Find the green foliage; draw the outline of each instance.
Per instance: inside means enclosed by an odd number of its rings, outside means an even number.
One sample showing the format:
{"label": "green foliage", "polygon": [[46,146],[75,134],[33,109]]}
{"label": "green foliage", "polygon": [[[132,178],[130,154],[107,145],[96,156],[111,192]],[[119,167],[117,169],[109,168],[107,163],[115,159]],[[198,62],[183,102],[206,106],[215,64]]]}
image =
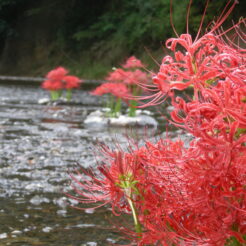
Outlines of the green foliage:
{"label": "green foliage", "polygon": [[[142,0],[135,1],[125,0],[123,1],[113,2],[102,15],[98,16],[97,21],[93,23],[85,29],[82,25],[72,36],[75,40],[80,42],[83,47],[87,43],[100,50],[100,54],[108,51],[109,47],[117,45],[127,49],[128,53],[135,53],[143,50],[144,45],[152,47],[160,46],[160,41],[162,41],[166,30],[170,34],[170,28],[164,27],[169,17],[168,10],[169,12],[168,4],[169,0],[162,0],[149,2]],[[107,45],[108,41],[111,45]]]}
{"label": "green foliage", "polygon": [[28,9],[26,12],[26,15],[29,16],[40,14],[41,11],[42,13],[42,8],[30,8],[32,9]]}
{"label": "green foliage", "polygon": [[[31,34],[34,29],[37,34],[32,36],[33,40],[28,39],[31,48],[40,43],[40,39],[49,40],[50,45],[47,49],[50,55],[48,60],[42,63],[59,65],[60,61],[69,64],[75,70],[79,70],[79,74],[91,77],[97,77],[105,75],[108,68],[121,64],[125,58],[131,55],[135,55],[141,59],[147,64],[152,60],[146,53],[145,49],[148,49],[153,56],[159,61],[163,54],[162,50],[163,44],[167,38],[175,36],[170,24],[170,0],[157,0],[153,1],[139,0],[111,0],[107,1],[101,0],[75,0],[71,1],[63,0],[56,0],[52,1],[48,0],[37,1],[29,0],[0,0],[0,52],[4,42],[8,36],[17,36],[20,26],[28,20],[33,25],[28,25]],[[172,13],[174,26],[179,34],[186,32],[186,11],[189,0],[173,0],[173,8]],[[189,31],[194,37],[199,27],[201,18],[206,1],[204,0],[195,0],[192,5],[189,20]],[[221,13],[227,0],[210,0],[210,2],[204,23],[203,29],[217,16]],[[244,8],[240,1],[241,6],[234,13],[234,20],[238,19],[241,15]],[[38,35],[38,27],[42,35]],[[21,33],[18,37],[21,43]],[[40,50],[39,46],[34,50]],[[34,65],[36,61],[31,61]],[[36,64],[40,64],[39,60]],[[81,69],[77,69],[80,65]]]}
{"label": "green foliage", "polygon": [[0,11],[4,8],[2,7],[11,6],[9,5],[14,5],[19,1],[17,0],[1,0],[0,3]]}
{"label": "green foliage", "polygon": [[23,5],[24,5],[30,0],[0,0],[0,52],[2,47],[3,49],[3,44],[6,38],[7,37],[16,35],[17,33],[15,29],[16,20],[17,14],[20,10],[21,13]]}
{"label": "green foliage", "polygon": [[[126,46],[129,53],[142,50],[145,45],[156,49],[159,45],[161,41],[165,40],[173,34],[169,21],[170,17],[170,5],[169,0],[160,0],[152,1],[138,0],[136,1],[128,0],[114,1],[109,5],[105,7],[104,11],[98,16],[94,22],[86,23],[86,27],[81,24],[75,29],[77,29],[71,36],[73,40],[80,42],[83,47],[87,44],[91,45],[95,44],[97,48],[106,49],[105,43],[109,42]],[[181,33],[185,31],[186,14],[186,6],[188,6],[189,0],[185,0],[183,1],[173,1],[173,9],[172,13],[173,17],[173,21],[178,33]],[[196,33],[200,23],[206,1],[202,0],[198,0],[192,5],[189,19],[189,23],[191,32]],[[205,26],[216,16],[220,14],[219,9],[220,11],[227,1],[225,0],[218,1],[212,1],[209,5],[204,25]],[[104,43],[100,41],[104,39]]]}
{"label": "green foliage", "polygon": [[238,246],[243,245],[234,237],[229,237],[231,238],[227,240],[226,245],[227,246]]}
{"label": "green foliage", "polygon": [[[157,50],[161,52],[161,44],[168,38],[174,35],[173,31],[170,24],[170,0],[158,0],[154,1],[138,0],[134,1],[130,0],[119,0],[117,1],[111,1],[103,5],[101,9],[96,8],[95,12],[98,16],[90,16],[89,20],[84,18],[89,16],[85,12],[81,12],[81,16],[75,15],[75,17],[69,16],[70,23],[79,23],[75,28],[66,29],[64,25],[64,35],[71,38],[67,42],[76,49],[76,54],[79,50],[82,54],[84,50],[90,50],[91,58],[101,62],[107,61],[110,64],[117,66],[126,57],[133,54],[142,58],[142,55],[145,51],[145,47],[153,52]],[[189,0],[178,1],[174,0],[173,3],[172,17],[175,28],[179,34],[186,32],[186,13]],[[206,1],[202,0],[198,0],[192,4],[189,19],[189,32],[195,36],[199,27]],[[203,29],[217,16],[222,12],[223,7],[227,1],[222,0],[220,1],[211,1],[208,8],[203,25]],[[84,11],[89,11],[85,6]]]}

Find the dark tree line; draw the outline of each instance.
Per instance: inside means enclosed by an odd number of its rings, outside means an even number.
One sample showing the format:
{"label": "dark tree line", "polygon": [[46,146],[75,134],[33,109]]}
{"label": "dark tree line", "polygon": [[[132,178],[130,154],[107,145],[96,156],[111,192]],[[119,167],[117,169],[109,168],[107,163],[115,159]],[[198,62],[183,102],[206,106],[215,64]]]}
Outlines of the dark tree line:
{"label": "dark tree line", "polygon": [[[116,66],[128,56],[133,54],[146,60],[150,59],[146,53],[146,47],[155,57],[162,56],[161,50],[162,42],[174,35],[169,21],[170,15],[169,0],[156,0],[152,1],[140,0],[51,0],[41,0],[37,1],[29,0],[0,0],[0,73],[16,74],[21,73],[39,74],[51,67],[62,64],[70,67],[77,72],[90,77],[103,75],[111,66]],[[172,12],[174,24],[179,33],[184,32],[188,0],[173,0],[173,8]],[[206,1],[202,0],[193,0],[189,21],[191,35],[196,33]],[[204,25],[205,26],[220,14],[227,0],[211,0],[208,9]],[[245,1],[241,1],[231,16],[230,20],[236,20],[242,15],[245,8]],[[12,70],[14,65],[16,71]]]}

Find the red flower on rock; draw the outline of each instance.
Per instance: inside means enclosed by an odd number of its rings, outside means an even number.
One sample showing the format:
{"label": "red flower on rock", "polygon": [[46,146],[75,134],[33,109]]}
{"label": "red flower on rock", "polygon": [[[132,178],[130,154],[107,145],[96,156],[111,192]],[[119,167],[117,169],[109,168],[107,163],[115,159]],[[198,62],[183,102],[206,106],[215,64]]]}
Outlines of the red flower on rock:
{"label": "red flower on rock", "polygon": [[42,88],[52,91],[60,90],[64,88],[64,84],[63,80],[66,75],[68,72],[69,71],[62,67],[57,67],[57,68],[52,70],[45,76],[46,78],[42,85]]}
{"label": "red flower on rock", "polygon": [[68,75],[64,77],[63,80],[65,85],[63,86],[67,89],[72,89],[77,88],[79,87],[81,82],[82,82],[81,79],[78,78],[78,77],[70,75]]}
{"label": "red flower on rock", "polygon": [[109,74],[106,78],[107,81],[114,82],[122,82],[125,78],[126,77],[125,72],[123,69],[119,68],[117,70],[116,68],[113,72],[109,73]]}
{"label": "red flower on rock", "polygon": [[46,76],[46,80],[43,82],[42,86],[44,89],[51,90],[71,89],[77,88],[79,87],[82,80],[75,76],[71,75],[67,75],[69,71],[62,67],[59,67],[55,69],[50,71]]}
{"label": "red flower on rock", "polygon": [[61,90],[63,87],[63,83],[59,80],[51,81],[53,80],[45,80],[42,84],[42,88],[47,90],[54,91]]}
{"label": "red flower on rock", "polygon": [[140,69],[144,67],[144,66],[141,61],[134,56],[128,58],[125,64],[124,64],[121,66],[125,69],[120,68],[114,69],[114,71],[110,73],[109,74],[105,79],[111,82],[120,82],[128,84],[126,85],[131,85],[143,84],[147,83],[149,80],[148,74]]}
{"label": "red flower on rock", "polygon": [[100,96],[106,94],[111,94],[118,98],[120,98],[124,99],[129,97],[129,92],[125,84],[121,83],[103,83],[102,85],[98,86],[95,90],[91,92],[92,95],[96,95]]}
{"label": "red flower on rock", "polygon": [[124,76],[123,82],[128,85],[138,85],[139,83],[144,84],[148,83],[149,79],[146,73],[138,69],[137,69],[133,71],[125,71]]}
{"label": "red flower on rock", "polygon": [[68,70],[64,69],[66,68],[60,67],[58,67],[54,69],[49,72],[46,76],[47,79],[55,81],[57,80],[61,80],[63,79],[66,74],[67,76]]}

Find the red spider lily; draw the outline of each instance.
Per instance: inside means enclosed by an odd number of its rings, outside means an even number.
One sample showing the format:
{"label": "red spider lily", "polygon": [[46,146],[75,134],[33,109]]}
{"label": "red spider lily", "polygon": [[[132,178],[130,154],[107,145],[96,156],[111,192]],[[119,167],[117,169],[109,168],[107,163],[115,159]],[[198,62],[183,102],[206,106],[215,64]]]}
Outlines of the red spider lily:
{"label": "red spider lily", "polygon": [[210,88],[205,88],[200,91],[199,100],[195,100],[187,103],[181,98],[176,98],[176,102],[174,102],[175,108],[171,115],[176,124],[186,129],[195,136],[200,138],[203,141],[205,146],[208,141],[210,144],[216,144],[217,148],[224,148],[229,145],[233,145],[236,143],[242,143],[246,136],[241,136],[240,129],[245,129],[246,125],[246,107],[244,101],[243,102],[245,87],[236,87],[228,80],[225,81],[219,82],[217,86]]}
{"label": "red spider lily", "polygon": [[[196,91],[201,89],[209,83],[213,83],[217,82],[219,78],[223,79],[228,78],[233,80],[237,83],[242,83],[235,72],[235,70],[239,68],[242,72],[244,65],[244,61],[242,58],[242,54],[238,51],[230,49],[231,54],[222,44],[221,39],[210,33],[205,35],[195,42],[192,42],[190,34],[182,34],[179,38],[173,39],[169,39],[166,43],[167,47],[174,52],[174,58],[168,56],[164,57],[159,71],[156,76],[153,77],[153,82],[159,92],[152,96],[153,100],[152,104],[158,104],[161,98],[165,97],[169,91],[174,89],[179,90],[183,90],[192,85]],[[185,49],[186,53],[182,53],[176,49],[178,43],[180,45]],[[153,91],[153,85],[151,88]]]}
{"label": "red spider lily", "polygon": [[148,75],[146,72],[144,72],[136,68],[140,68],[144,67],[140,60],[136,59],[136,57],[132,56],[127,61],[122,67],[125,69],[120,68],[116,69],[107,76],[106,80],[111,81],[109,82],[114,82],[126,84],[128,89],[130,93],[125,97],[125,99],[129,99],[129,111],[128,116],[132,117],[136,116],[136,108],[137,102],[134,98],[140,94],[142,90],[138,85],[139,84],[143,85],[148,83],[149,80]]}
{"label": "red spider lily", "polygon": [[[139,179],[138,187],[143,197],[141,201],[136,205],[138,209],[141,223],[146,230],[143,234],[142,242],[146,244],[160,242],[164,245],[171,245],[171,243],[190,245],[197,243],[197,245],[223,245],[233,235],[239,242],[243,242],[243,235],[245,235],[246,229],[245,225],[246,211],[245,195],[246,175],[244,165],[246,158],[246,148],[239,145],[234,146],[233,151],[229,150],[223,150],[214,148],[214,151],[208,151],[204,148],[200,148],[199,142],[194,142],[188,150],[184,149],[181,142],[173,143],[171,141],[161,140],[156,144],[146,143],[146,149],[142,149],[139,154],[143,168],[144,175]],[[227,162],[228,156],[230,160],[229,168]]]}
{"label": "red spider lily", "polygon": [[[141,242],[144,245],[153,244],[158,242],[164,245],[170,245],[173,243],[177,243],[181,241],[181,235],[177,229],[179,223],[182,223],[182,216],[177,222],[173,216],[178,209],[183,207],[184,204],[185,188],[182,184],[181,175],[176,171],[180,170],[180,166],[179,161],[184,150],[182,141],[174,142],[167,140],[160,140],[156,145],[149,142],[146,143],[146,149],[140,154],[142,159],[142,165],[144,165],[144,174],[146,178],[141,182],[142,188],[141,188],[143,196],[142,201],[139,201],[138,208],[141,211],[140,216],[140,221],[146,230],[142,237]],[[187,232],[183,233],[186,237]]]}
{"label": "red spider lily", "polygon": [[80,78],[79,80],[79,78],[75,76],[68,75],[63,77],[63,82],[64,80],[65,86],[64,84],[65,89],[70,89],[77,88],[79,87],[81,82],[82,82]]}
{"label": "red spider lily", "polygon": [[[148,220],[155,219],[150,216],[157,217],[161,215],[163,208],[159,208],[157,204],[161,204],[163,197],[159,197],[158,194],[166,195],[166,197],[171,196],[166,203],[172,204],[173,197],[174,193],[181,192],[176,190],[170,190],[172,182],[177,182],[178,178],[174,173],[170,167],[173,166],[177,167],[176,162],[177,157],[182,154],[182,142],[173,143],[169,140],[161,140],[158,144],[154,145],[149,142],[146,143],[146,146],[136,150],[132,149],[130,153],[119,151],[112,152],[105,148],[106,157],[102,164],[98,167],[99,174],[82,171],[86,174],[87,178],[83,177],[78,170],[71,176],[74,181],[73,188],[80,197],[72,197],[82,203],[92,203],[101,202],[101,205],[94,206],[102,206],[109,203],[115,214],[118,215],[121,213],[133,213],[137,233],[136,238],[138,245],[143,245],[144,242],[153,242],[160,238],[164,239],[162,232],[159,236],[157,232],[151,231],[153,227]],[[156,183],[158,175],[166,173],[168,182]],[[163,162],[168,162],[167,167],[164,172],[163,166]],[[141,231],[141,224],[145,226],[145,231]],[[169,193],[164,193],[165,189],[169,190]],[[173,236],[172,241],[176,238]]]}
{"label": "red spider lily", "polygon": [[128,68],[126,69],[133,68],[140,68],[144,67],[144,66],[141,61],[134,56],[132,56],[128,58],[125,64],[121,65],[124,67],[122,68]]}
{"label": "red spider lily", "polygon": [[47,79],[42,83],[42,88],[43,88],[50,91],[50,95],[52,100],[57,100],[62,94],[62,90],[65,89],[66,91],[66,98],[69,102],[70,101],[72,97],[72,89],[77,88],[78,88],[82,80],[75,76],[67,75],[68,71],[64,68],[62,67],[58,67],[58,68],[51,70],[46,76]]}
{"label": "red spider lily", "polygon": [[138,84],[140,83],[143,84],[147,83],[149,80],[148,74],[138,69],[136,69],[132,71],[126,71],[120,68],[119,68],[117,69],[116,69],[112,72],[109,75],[106,79],[107,80],[111,82],[121,82],[127,84],[127,85]]}
{"label": "red spider lily", "polygon": [[[246,192],[244,188],[245,186],[245,169],[242,167],[246,160],[245,156],[246,152],[246,149],[239,145],[230,150],[221,150],[209,151],[196,147],[196,151],[200,149],[200,157],[196,157],[193,161],[189,158],[197,154],[193,150],[187,153],[187,157],[189,157],[184,166],[183,173],[186,180],[186,188],[189,193],[189,198],[188,205],[193,215],[193,220],[189,222],[194,224],[188,229],[191,231],[199,231],[210,245],[224,245],[227,239],[232,236],[236,237],[239,242],[243,242],[243,235],[245,235],[245,229],[246,207],[245,198]],[[229,166],[227,162],[229,157],[230,161]]]}
{"label": "red spider lily", "polygon": [[[71,177],[79,186],[74,185],[75,192],[80,196],[74,198],[83,203],[91,203],[100,202],[104,205],[109,203],[115,214],[128,213],[132,210],[127,202],[130,195],[136,211],[137,221],[144,229],[136,235],[136,241],[138,245],[154,244],[158,242],[162,245],[182,244],[187,245],[222,245],[233,235],[239,242],[243,242],[243,236],[246,232],[245,221],[246,217],[245,188],[246,184],[244,164],[246,160],[246,148],[240,145],[235,145],[233,151],[225,149],[224,151],[215,149],[208,151],[200,147],[199,142],[194,141],[189,149],[185,149],[181,141],[173,142],[169,140],[161,140],[155,144],[147,141],[145,146],[135,150],[131,148],[130,154],[119,151],[114,152],[106,150],[107,158],[98,168],[100,175],[87,173],[87,179],[77,172]],[[126,193],[126,189],[122,185],[122,181],[131,183],[131,193]],[[229,169],[226,162],[228,155],[230,159]]]}
{"label": "red spider lily", "polygon": [[129,94],[129,92],[125,84],[121,83],[103,83],[102,85],[98,86],[95,90],[91,92],[92,95],[96,95],[100,96],[106,94],[111,94],[118,98],[122,98],[123,99],[128,98]]}
{"label": "red spider lily", "polygon": [[[71,174],[72,180],[75,181],[73,187],[76,193],[79,194],[79,197],[73,197],[82,203],[86,203],[86,204],[99,202],[103,204],[98,206],[102,206],[106,204],[111,204],[114,213],[118,215],[118,213],[125,211],[130,211],[130,207],[127,203],[128,196],[130,195],[126,190],[127,188],[122,186],[122,183],[127,182],[133,187],[137,181],[135,176],[139,166],[140,165],[137,157],[120,151],[116,152],[111,152],[107,150],[107,156],[105,156],[105,160],[110,161],[110,165],[103,160],[98,169],[99,173],[83,170],[82,168]],[[86,178],[85,180],[82,173],[86,174]]]}
{"label": "red spider lily", "polygon": [[45,80],[42,84],[42,88],[47,90],[54,91],[60,90],[63,89],[63,83],[59,80],[51,81],[53,80]]}
{"label": "red spider lily", "polygon": [[66,75],[68,72],[65,68],[61,67],[58,67],[52,70],[44,77],[48,78],[43,82],[42,87],[43,88],[52,91],[60,90],[64,88],[63,79]]}
{"label": "red spider lily", "polygon": [[148,83],[149,79],[147,73],[142,71],[138,69],[134,70],[136,71],[127,71],[124,73],[124,77],[123,82],[127,84],[128,85],[132,85],[137,84],[139,83],[144,84]]}
{"label": "red spider lily", "polygon": [[46,76],[47,79],[55,81],[56,80],[62,80],[64,76],[68,73],[68,69],[67,71],[66,69],[62,67],[58,67],[54,69],[49,72]]}
{"label": "red spider lily", "polygon": [[[149,89],[151,91],[156,91],[156,94],[141,99],[153,99],[147,105],[155,105],[163,102],[171,90],[183,90],[191,86],[194,86],[195,93],[209,83],[216,83],[220,79],[228,78],[232,80],[236,83],[243,83],[237,70],[245,71],[245,50],[236,46],[236,49],[231,45],[227,45],[222,38],[227,31],[217,34],[217,32],[222,24],[230,13],[236,3],[236,0],[226,13],[224,10],[223,12],[209,32],[199,38],[200,30],[198,32],[197,37],[193,40],[190,34],[183,34],[175,38],[168,39],[165,46],[173,52],[173,57],[169,56],[164,57],[158,73],[153,78],[153,85],[139,85]],[[235,30],[242,22],[241,20],[238,24],[234,25]],[[182,47],[183,51],[181,52],[178,48]]]}
{"label": "red spider lily", "polygon": [[115,69],[114,70],[114,71],[110,73],[109,74],[106,78],[107,81],[114,82],[121,82],[125,79],[126,75],[125,77],[125,71],[123,69],[119,68]]}
{"label": "red spider lily", "polygon": [[[104,204],[110,204],[115,212],[128,213],[132,212],[136,228],[136,245],[199,245],[203,246],[242,245],[246,244],[246,144],[246,83],[245,50],[226,42],[221,37],[225,32],[216,33],[232,8],[227,11],[223,11],[211,31],[199,38],[200,28],[194,42],[189,34],[183,34],[166,42],[167,47],[174,52],[174,57],[164,56],[159,72],[154,79],[154,85],[144,85],[152,91],[158,91],[153,96],[145,97],[154,99],[146,105],[159,104],[167,95],[171,97],[174,108],[171,116],[173,124],[183,128],[193,135],[193,139],[185,149],[182,141],[173,142],[169,139],[159,140],[156,144],[146,140],[144,147],[139,148],[135,146],[129,148],[129,152],[104,150],[107,157],[99,168],[100,176],[89,175],[91,181],[80,181],[75,176],[71,177],[82,187],[82,191],[75,187],[75,191],[83,197],[79,201],[92,203],[100,201]],[[185,99],[175,96],[174,89],[183,90],[192,85],[194,89],[194,95],[192,99]],[[185,52],[178,51],[177,46],[181,46]],[[242,38],[242,33],[237,31]]]}
{"label": "red spider lily", "polygon": [[[245,204],[244,199],[245,193],[241,185],[245,185],[241,175],[240,179],[235,176],[238,171],[232,175],[225,174],[227,178],[222,174],[218,175],[220,172],[212,166],[216,162],[211,162],[212,158],[206,160],[202,158],[199,160],[192,161],[186,163],[186,169],[180,168],[179,177],[175,171],[170,168],[169,173],[173,172],[180,181],[178,186],[175,181],[169,182],[161,177],[160,182],[155,181],[155,183],[163,184],[163,188],[158,192],[151,192],[150,201],[146,195],[146,206],[148,213],[144,217],[145,222],[144,227],[150,229],[146,233],[145,237],[146,243],[153,243],[152,238],[154,234],[155,242],[158,234],[158,240],[163,243],[174,242],[178,244],[193,245],[191,244],[204,245],[224,245],[227,239],[234,235],[239,242],[243,242],[243,235],[245,235]],[[224,186],[220,186],[222,180]],[[211,176],[212,172],[217,175]],[[240,161],[241,165],[245,159]],[[237,231],[233,230],[235,225]],[[163,174],[159,170],[159,175]],[[234,187],[235,183],[239,186]],[[241,179],[241,183],[237,182]]]}

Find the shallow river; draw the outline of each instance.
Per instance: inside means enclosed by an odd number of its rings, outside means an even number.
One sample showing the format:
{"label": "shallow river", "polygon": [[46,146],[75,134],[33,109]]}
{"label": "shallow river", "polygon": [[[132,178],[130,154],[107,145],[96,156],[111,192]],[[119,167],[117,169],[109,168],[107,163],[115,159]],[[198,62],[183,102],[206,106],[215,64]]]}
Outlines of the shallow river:
{"label": "shallow river", "polygon": [[75,167],[77,162],[86,167],[96,165],[93,153],[93,147],[97,140],[108,143],[116,138],[118,142],[127,142],[123,136],[127,132],[140,139],[147,131],[133,129],[131,133],[125,129],[119,128],[110,128],[86,127],[83,122],[88,113],[102,107],[102,101],[81,90],[74,93],[74,101],[68,104],[52,106],[38,104],[38,100],[48,96],[46,92],[36,86],[26,85],[10,85],[6,84],[0,84],[0,222],[0,245],[20,245],[24,246],[35,245],[80,246],[84,245],[96,246],[110,245],[114,242],[124,244],[119,233],[112,231],[111,216],[110,211],[104,208],[93,211],[89,209],[82,211],[70,207],[76,202],[67,198],[63,193],[70,190],[68,173],[69,168]]}

